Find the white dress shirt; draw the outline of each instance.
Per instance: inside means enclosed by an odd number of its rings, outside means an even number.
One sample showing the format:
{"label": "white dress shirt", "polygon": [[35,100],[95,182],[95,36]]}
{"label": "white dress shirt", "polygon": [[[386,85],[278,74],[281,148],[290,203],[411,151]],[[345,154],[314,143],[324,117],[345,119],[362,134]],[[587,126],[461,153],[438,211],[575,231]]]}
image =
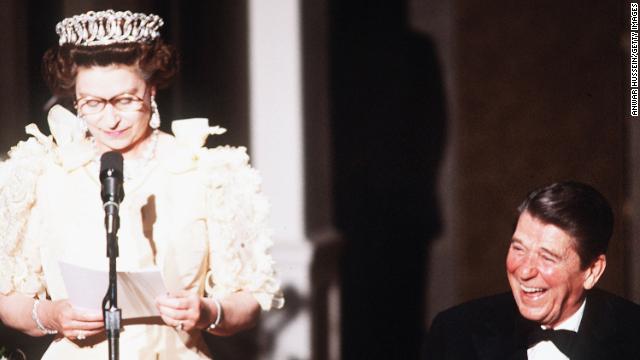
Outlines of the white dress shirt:
{"label": "white dress shirt", "polygon": [[[542,341],[527,350],[527,355],[529,360],[567,360],[569,358],[557,348],[553,342],[549,341]],[[579,309],[574,314],[554,328],[554,330],[568,330],[577,332],[583,316],[586,300],[586,298]],[[544,329],[547,327],[540,326]]]}

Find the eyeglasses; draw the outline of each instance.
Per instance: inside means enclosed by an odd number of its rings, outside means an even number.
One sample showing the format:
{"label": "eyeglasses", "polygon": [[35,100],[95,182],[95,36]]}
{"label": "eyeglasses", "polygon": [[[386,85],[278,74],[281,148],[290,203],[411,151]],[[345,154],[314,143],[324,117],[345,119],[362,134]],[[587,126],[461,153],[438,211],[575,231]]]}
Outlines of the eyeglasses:
{"label": "eyeglasses", "polygon": [[123,94],[112,98],[106,99],[98,97],[88,96],[75,100],[75,108],[83,115],[94,115],[99,113],[105,108],[107,103],[111,104],[115,109],[121,112],[134,112],[143,109],[145,104],[143,99],[137,96],[130,94]]}

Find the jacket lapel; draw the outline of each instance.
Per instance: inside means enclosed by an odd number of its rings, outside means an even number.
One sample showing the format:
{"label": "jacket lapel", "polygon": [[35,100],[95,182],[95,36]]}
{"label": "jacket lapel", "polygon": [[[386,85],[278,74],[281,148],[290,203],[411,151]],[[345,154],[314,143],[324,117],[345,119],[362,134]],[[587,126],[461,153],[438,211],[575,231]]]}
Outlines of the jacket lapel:
{"label": "jacket lapel", "polygon": [[497,311],[485,314],[485,318],[478,330],[474,332],[473,340],[478,360],[493,360],[498,359],[523,360],[527,360],[526,347],[526,335],[533,324],[521,317],[511,294],[509,292],[507,303]]}
{"label": "jacket lapel", "polygon": [[613,318],[611,306],[606,300],[601,298],[595,294],[591,293],[587,295],[584,314],[579,329],[577,338],[575,343],[574,354],[576,359],[606,359],[616,352],[611,340],[618,331],[617,326]]}

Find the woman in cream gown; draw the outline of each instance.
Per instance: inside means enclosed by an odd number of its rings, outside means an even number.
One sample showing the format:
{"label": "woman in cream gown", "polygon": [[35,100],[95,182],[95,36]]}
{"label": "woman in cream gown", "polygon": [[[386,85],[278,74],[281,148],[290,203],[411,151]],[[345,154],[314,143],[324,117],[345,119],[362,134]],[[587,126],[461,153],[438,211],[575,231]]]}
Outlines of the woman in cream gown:
{"label": "woman in cream gown", "polygon": [[[119,255],[117,262],[119,272],[158,268],[169,293],[157,298],[155,303],[160,317],[128,319],[125,312],[120,339],[120,358],[125,359],[198,359],[211,357],[200,335],[203,330],[218,335],[229,335],[254,326],[261,311],[282,307],[283,301],[269,249],[272,245],[267,224],[268,203],[259,190],[260,178],[250,165],[245,149],[222,146],[211,149],[203,148],[207,136],[222,133],[224,129],[209,126],[205,119],[189,119],[172,122],[173,136],[159,131],[159,113],[154,98],[157,88],[168,81],[175,59],[158,37],[157,29],[163,22],[157,16],[107,11],[85,14],[66,19],[58,25],[61,46],[52,53],[72,52],[66,65],[50,53],[45,59],[47,79],[54,92],[63,95],[66,89],[75,99],[77,115],[55,105],[49,113],[50,136],[44,136],[34,124],[26,128],[31,137],[11,149],[8,160],[0,165],[0,322],[33,336],[56,333],[56,337],[43,359],[89,359],[107,357],[108,349],[101,311],[75,308],[69,301],[60,270],[60,262],[108,272],[102,202],[100,198],[99,156],[106,151],[119,151],[124,157],[124,198],[120,206]],[[129,57],[98,59],[96,52],[137,48],[139,43],[146,49]],[[160,61],[149,61],[158,53],[162,53]],[[80,55],[73,56],[74,49],[80,49]]]}

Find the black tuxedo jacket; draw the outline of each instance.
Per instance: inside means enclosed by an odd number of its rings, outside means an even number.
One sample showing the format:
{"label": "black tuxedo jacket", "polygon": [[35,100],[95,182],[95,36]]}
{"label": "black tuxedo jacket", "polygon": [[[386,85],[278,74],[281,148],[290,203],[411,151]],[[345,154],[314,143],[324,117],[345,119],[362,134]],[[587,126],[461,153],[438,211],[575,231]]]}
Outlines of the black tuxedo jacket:
{"label": "black tuxedo jacket", "polygon": [[[521,317],[511,292],[502,294],[476,300],[451,308],[439,314],[433,321],[426,345],[426,359],[431,360],[458,359],[472,360],[527,359],[526,335],[531,328],[539,325]],[[591,290],[587,295],[585,309],[575,344],[576,355],[571,359],[640,359],[640,306],[609,293],[599,290]]]}

